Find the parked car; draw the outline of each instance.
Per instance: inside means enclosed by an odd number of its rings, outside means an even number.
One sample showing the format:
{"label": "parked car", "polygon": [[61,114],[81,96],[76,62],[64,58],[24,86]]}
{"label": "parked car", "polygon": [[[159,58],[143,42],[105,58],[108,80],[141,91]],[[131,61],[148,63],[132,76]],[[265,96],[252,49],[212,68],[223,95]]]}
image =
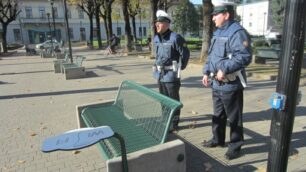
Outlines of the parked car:
{"label": "parked car", "polygon": [[38,44],[36,44],[36,48],[38,49],[49,48],[51,48],[53,43],[54,50],[55,49],[59,49],[60,45],[59,41],[58,43],[57,40],[53,39],[51,43],[51,40],[48,40],[42,43]]}

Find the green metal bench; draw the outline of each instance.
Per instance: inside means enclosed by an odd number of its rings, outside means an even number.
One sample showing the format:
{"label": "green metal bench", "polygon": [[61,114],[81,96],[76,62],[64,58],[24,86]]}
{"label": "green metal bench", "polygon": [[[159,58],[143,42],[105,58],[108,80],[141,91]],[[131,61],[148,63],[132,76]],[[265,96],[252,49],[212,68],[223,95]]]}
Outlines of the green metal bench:
{"label": "green metal bench", "polygon": [[[131,81],[123,81],[120,86],[115,100],[106,102],[79,106],[77,108],[77,116],[79,123],[79,127],[87,127],[110,126],[113,131],[121,135],[124,139],[127,153],[130,153],[157,145],[164,143],[166,140],[169,128],[172,123],[173,114],[183,106],[180,102],[174,100],[136,83]],[[106,160],[121,156],[121,151],[119,143],[116,138],[111,137],[100,142],[98,145]]]}
{"label": "green metal bench", "polygon": [[260,47],[256,48],[255,61],[255,63],[265,64],[267,60],[279,60],[280,51],[280,47],[278,45],[274,45],[270,47]]}
{"label": "green metal bench", "polygon": [[62,63],[61,66],[61,72],[65,74],[65,78],[68,79],[74,79],[84,77],[86,76],[85,67],[82,67],[82,64],[85,58],[84,56],[76,56],[75,60],[75,63]]}

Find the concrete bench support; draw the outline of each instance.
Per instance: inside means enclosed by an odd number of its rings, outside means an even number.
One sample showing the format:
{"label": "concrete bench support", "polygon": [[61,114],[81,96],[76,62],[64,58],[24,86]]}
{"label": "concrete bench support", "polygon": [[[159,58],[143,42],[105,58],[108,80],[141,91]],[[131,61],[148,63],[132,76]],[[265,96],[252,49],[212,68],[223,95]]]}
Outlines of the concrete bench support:
{"label": "concrete bench support", "polygon": [[[129,171],[136,172],[143,172],[147,171],[154,172],[186,172],[186,160],[185,147],[184,143],[180,140],[176,140],[158,145],[148,148],[135,152],[131,153],[127,155]],[[121,157],[117,157],[106,161],[107,172],[122,172],[121,163]]]}
{"label": "concrete bench support", "polygon": [[70,79],[74,79],[81,78],[85,77],[86,75],[85,67],[73,67],[71,68],[64,68],[64,72],[65,78],[66,80]]}

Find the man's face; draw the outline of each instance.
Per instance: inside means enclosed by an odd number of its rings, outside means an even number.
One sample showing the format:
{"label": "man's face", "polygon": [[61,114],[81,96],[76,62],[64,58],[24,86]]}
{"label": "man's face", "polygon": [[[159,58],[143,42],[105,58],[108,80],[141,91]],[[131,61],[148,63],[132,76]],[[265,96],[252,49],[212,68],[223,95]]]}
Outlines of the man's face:
{"label": "man's face", "polygon": [[169,23],[167,22],[156,22],[155,24],[157,32],[157,33],[162,34],[169,29]]}
{"label": "man's face", "polygon": [[227,21],[229,20],[229,13],[227,12],[223,12],[225,13],[218,13],[214,15],[213,15],[212,19],[215,24],[215,26],[219,28],[220,27]]}

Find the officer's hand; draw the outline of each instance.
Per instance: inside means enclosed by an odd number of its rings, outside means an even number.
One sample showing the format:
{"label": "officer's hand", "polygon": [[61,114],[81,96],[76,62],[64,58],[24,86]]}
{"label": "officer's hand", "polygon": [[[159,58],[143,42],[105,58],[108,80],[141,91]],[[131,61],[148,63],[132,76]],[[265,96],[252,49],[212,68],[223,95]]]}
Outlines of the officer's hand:
{"label": "officer's hand", "polygon": [[218,81],[222,81],[224,79],[225,75],[221,70],[218,70],[216,78]]}
{"label": "officer's hand", "polygon": [[208,75],[204,75],[202,80],[202,84],[206,87],[209,85]]}

